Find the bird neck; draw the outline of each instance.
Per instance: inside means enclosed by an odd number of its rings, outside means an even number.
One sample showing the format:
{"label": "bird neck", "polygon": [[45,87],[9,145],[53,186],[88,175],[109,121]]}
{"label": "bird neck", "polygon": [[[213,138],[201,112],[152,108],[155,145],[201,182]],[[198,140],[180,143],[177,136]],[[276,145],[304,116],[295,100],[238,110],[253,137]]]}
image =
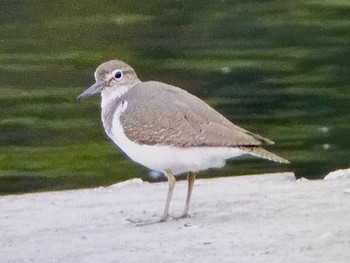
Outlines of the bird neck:
{"label": "bird neck", "polygon": [[110,88],[102,90],[101,95],[101,106],[102,110],[109,108],[109,107],[111,103],[115,104],[123,95],[133,87],[136,85],[124,85],[126,86],[121,86],[117,88]]}
{"label": "bird neck", "polygon": [[111,88],[102,90],[101,95],[101,113],[103,125],[107,133],[108,134],[111,127],[111,123],[112,123],[111,119],[112,117],[113,119],[116,108],[117,107],[122,96],[135,86],[140,83],[142,81],[132,84],[134,85],[129,85],[121,86],[117,88]]}

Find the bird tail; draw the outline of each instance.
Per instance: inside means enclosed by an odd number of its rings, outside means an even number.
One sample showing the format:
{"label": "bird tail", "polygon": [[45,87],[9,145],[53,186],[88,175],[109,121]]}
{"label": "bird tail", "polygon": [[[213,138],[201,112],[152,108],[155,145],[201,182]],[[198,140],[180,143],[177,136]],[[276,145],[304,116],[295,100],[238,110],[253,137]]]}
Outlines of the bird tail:
{"label": "bird tail", "polygon": [[282,163],[290,163],[289,161],[278,156],[260,147],[251,147],[243,146],[245,147],[240,147],[240,149],[252,155],[262,158],[277,162]]}

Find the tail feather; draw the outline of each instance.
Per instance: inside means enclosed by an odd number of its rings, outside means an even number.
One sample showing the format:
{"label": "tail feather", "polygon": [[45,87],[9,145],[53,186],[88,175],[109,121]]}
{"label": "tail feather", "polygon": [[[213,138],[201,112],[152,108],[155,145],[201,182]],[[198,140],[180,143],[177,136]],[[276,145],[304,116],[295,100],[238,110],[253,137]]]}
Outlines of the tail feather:
{"label": "tail feather", "polygon": [[260,147],[249,147],[243,146],[245,147],[240,147],[240,149],[252,155],[262,158],[277,162],[282,163],[290,163],[289,161],[278,156]]}

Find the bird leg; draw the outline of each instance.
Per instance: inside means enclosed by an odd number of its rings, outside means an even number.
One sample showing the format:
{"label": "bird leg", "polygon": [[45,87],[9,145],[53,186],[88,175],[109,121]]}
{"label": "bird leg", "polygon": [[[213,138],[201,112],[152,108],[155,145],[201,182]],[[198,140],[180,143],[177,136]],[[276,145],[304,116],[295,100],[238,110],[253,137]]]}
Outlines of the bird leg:
{"label": "bird leg", "polygon": [[178,219],[188,217],[190,216],[188,212],[189,210],[190,202],[193,188],[196,177],[196,174],[192,172],[189,172],[187,177],[188,183],[188,190],[187,194],[185,207],[183,213],[178,216],[173,217],[176,219]]}
{"label": "bird leg", "polygon": [[137,221],[130,219],[126,219],[130,222],[134,223],[138,226],[141,226],[153,224],[161,222],[164,222],[170,217],[168,211],[169,213],[169,208],[171,200],[175,185],[176,181],[175,176],[169,171],[165,171],[165,176],[167,177],[169,186],[167,196],[166,203],[163,215],[158,219],[156,220],[141,221]]}
{"label": "bird leg", "polygon": [[158,219],[157,220],[141,221],[136,221],[129,219],[127,220],[133,223],[136,223],[137,226],[141,226],[153,224],[161,222],[164,222],[170,217],[177,219],[185,218],[190,216],[188,212],[189,210],[190,202],[193,188],[196,177],[196,174],[192,172],[189,172],[187,177],[188,183],[188,188],[185,206],[183,213],[178,216],[170,216],[169,213],[169,208],[176,181],[175,177],[170,171],[166,171],[165,174],[168,180],[168,184],[169,186],[167,196],[166,203],[163,215]]}
{"label": "bird leg", "polygon": [[160,222],[162,222],[166,220],[169,216],[169,213],[168,213],[171,200],[175,185],[176,181],[175,177],[170,171],[166,171],[165,174],[166,178],[167,176],[169,186],[168,191],[167,197],[166,204],[163,215],[160,219]]}

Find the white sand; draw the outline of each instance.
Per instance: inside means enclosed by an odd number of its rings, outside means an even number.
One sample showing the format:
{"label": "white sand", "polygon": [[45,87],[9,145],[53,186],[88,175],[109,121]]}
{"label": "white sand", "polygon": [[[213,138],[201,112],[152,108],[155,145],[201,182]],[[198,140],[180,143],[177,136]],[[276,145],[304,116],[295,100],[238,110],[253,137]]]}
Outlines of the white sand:
{"label": "white sand", "polygon": [[[170,221],[149,226],[137,227],[125,220],[129,218],[150,218],[162,214],[168,183],[147,184],[139,180],[130,181],[104,188],[5,196],[0,197],[0,262],[270,262],[350,262],[350,179],[334,180],[302,181],[296,182],[292,173],[279,174],[209,179],[198,180],[195,185],[191,209],[193,218]],[[187,184],[183,181],[177,184],[170,210],[175,213],[181,213],[184,204]]]}

